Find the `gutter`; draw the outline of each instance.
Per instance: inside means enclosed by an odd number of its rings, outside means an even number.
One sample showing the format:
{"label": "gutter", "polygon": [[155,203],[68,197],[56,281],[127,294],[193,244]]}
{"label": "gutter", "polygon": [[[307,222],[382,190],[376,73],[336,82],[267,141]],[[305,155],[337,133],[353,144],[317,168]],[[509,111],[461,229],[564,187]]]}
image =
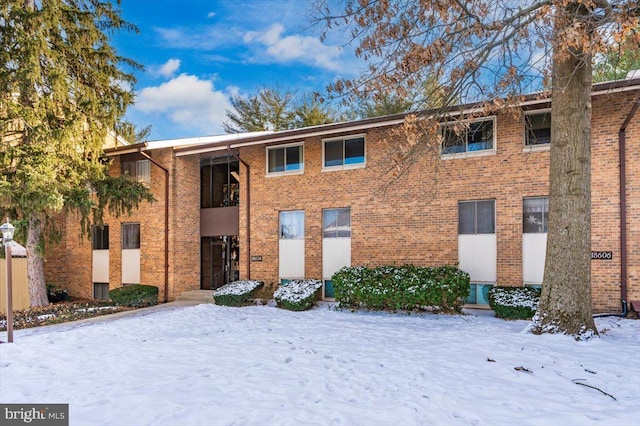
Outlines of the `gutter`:
{"label": "gutter", "polygon": [[242,164],[244,165],[247,171],[246,188],[246,236],[247,253],[246,266],[246,279],[249,280],[251,279],[251,245],[250,222],[251,215],[250,200],[250,165],[240,158],[235,152],[231,151],[231,145],[227,143],[227,152],[231,155]]}
{"label": "gutter", "polygon": [[619,151],[619,178],[620,192],[619,196],[620,200],[620,237],[621,267],[620,265],[621,298],[622,312],[619,314],[604,314],[594,315],[594,318],[601,317],[615,316],[625,318],[628,314],[627,291],[627,268],[628,258],[627,235],[627,213],[626,190],[626,129],[640,106],[640,98],[636,98],[632,107],[620,128],[618,133]]}
{"label": "gutter", "polygon": [[169,170],[160,164],[147,154],[140,149],[138,152],[159,168],[165,173],[165,210],[164,214],[165,218],[164,229],[164,302],[168,303],[169,277],[168,273],[169,259],[169,244],[168,240],[169,232],[169,174],[170,174]]}
{"label": "gutter", "polygon": [[627,213],[626,190],[626,129],[640,106],[640,98],[636,98],[629,113],[623,123],[619,131],[620,185],[620,233],[621,255],[621,300],[623,313],[621,315],[625,317],[628,313],[627,298],[627,270],[628,256],[627,243]]}

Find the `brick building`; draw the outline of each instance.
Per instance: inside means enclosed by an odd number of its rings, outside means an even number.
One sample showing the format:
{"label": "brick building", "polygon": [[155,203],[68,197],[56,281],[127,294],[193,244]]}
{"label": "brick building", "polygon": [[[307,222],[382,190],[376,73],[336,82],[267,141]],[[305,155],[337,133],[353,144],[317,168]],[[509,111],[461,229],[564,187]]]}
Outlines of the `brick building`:
{"label": "brick building", "polygon": [[[332,297],[331,274],[344,265],[368,265],[396,264],[435,265],[456,263],[471,275],[472,289],[468,303],[485,304],[489,285],[541,285],[544,266],[548,205],[550,100],[531,97],[520,104],[524,114],[501,113],[467,120],[473,106],[462,106],[451,114],[451,123],[442,127],[442,136],[436,150],[423,150],[406,176],[392,181],[389,174],[398,150],[402,115],[323,125],[290,131],[220,136],[123,145],[108,149],[113,173],[127,173],[149,184],[158,201],[143,205],[131,217],[105,218],[105,229],[95,228],[92,241],[80,240],[76,217],[65,217],[62,245],[50,252],[47,261],[47,282],[55,283],[82,297],[107,298],[107,291],[125,284],[139,283],[159,286],[161,300],[173,300],[185,290],[212,289],[241,277],[265,281],[264,297],[280,282],[300,278],[323,279],[323,297]],[[640,113],[635,114],[640,98],[640,78],[594,85],[592,101],[592,246],[592,301],[595,312],[620,311],[621,300],[640,300],[640,164]],[[450,124],[461,119],[467,124],[461,133]],[[621,170],[625,184],[624,192],[620,190]],[[621,229],[621,213],[626,219]]]}

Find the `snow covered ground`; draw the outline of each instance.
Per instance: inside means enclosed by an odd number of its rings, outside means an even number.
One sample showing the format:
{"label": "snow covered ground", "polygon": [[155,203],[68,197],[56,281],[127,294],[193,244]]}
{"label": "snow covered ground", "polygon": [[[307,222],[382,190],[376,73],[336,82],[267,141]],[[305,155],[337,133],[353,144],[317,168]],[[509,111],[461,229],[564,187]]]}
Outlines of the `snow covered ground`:
{"label": "snow covered ground", "polygon": [[269,306],[234,308],[211,305],[167,307],[122,317],[16,331],[14,344],[0,344],[0,403],[70,403],[70,425],[486,425],[640,425],[640,321],[605,318],[596,321],[603,338],[579,343],[566,336],[535,336],[524,332],[528,322],[498,320],[486,312],[472,311],[465,316],[337,312],[326,303],[310,311],[294,313]]}

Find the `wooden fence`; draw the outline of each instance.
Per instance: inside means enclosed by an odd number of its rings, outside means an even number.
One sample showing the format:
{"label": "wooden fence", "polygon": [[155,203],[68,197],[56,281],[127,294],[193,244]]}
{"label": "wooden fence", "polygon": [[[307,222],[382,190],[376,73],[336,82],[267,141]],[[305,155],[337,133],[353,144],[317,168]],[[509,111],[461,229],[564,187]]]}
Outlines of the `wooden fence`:
{"label": "wooden fence", "polygon": [[[12,272],[12,289],[13,311],[24,310],[30,306],[30,300],[28,288],[27,271],[27,265],[26,258],[13,258],[11,266]],[[0,259],[0,313],[6,314],[7,305],[6,272],[6,259]]]}

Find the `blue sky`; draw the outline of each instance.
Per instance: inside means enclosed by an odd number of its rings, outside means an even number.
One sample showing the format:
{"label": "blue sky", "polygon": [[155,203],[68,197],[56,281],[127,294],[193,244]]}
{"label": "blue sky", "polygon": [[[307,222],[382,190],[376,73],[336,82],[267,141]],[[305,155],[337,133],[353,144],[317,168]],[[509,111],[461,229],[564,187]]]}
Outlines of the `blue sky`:
{"label": "blue sky", "polygon": [[120,32],[113,37],[112,42],[120,54],[136,61],[144,66],[146,70],[134,73],[138,79],[136,104],[128,109],[127,118],[141,128],[147,125],[152,125],[151,140],[213,135],[223,133],[222,124],[226,119],[224,111],[230,107],[229,99],[232,94],[253,95],[261,88],[279,86],[302,94],[316,90],[321,91],[335,78],[353,76],[357,63],[350,48],[343,48],[344,40],[329,39],[322,44],[318,30],[309,24],[310,4],[304,0],[121,0],[122,17],[139,27],[140,33]]}

